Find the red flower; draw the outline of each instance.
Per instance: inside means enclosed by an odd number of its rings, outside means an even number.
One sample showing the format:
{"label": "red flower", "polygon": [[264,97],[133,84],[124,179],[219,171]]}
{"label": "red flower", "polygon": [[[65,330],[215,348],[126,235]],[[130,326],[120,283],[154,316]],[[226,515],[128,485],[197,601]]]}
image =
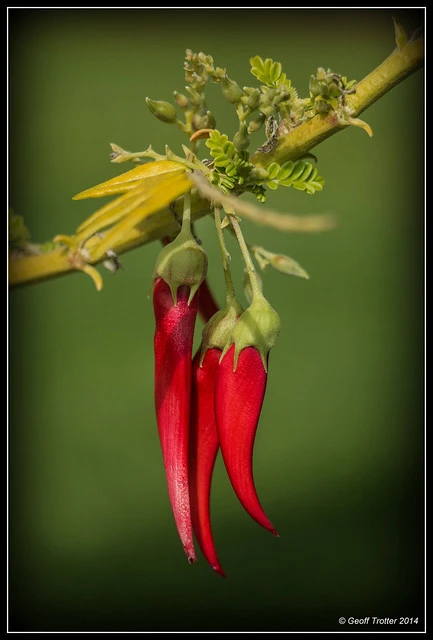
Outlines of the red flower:
{"label": "red flower", "polygon": [[[191,234],[188,219],[184,217],[182,229],[176,239],[161,251],[155,269],[153,299],[156,324],[154,341],[155,355],[155,396],[157,420],[167,479],[169,497],[179,535],[189,561],[194,562],[196,558],[193,539],[194,534],[205,558],[215,571],[224,576],[216,551],[211,528],[210,511],[211,480],[219,447],[232,485],[243,507],[254,520],[274,534],[278,535],[260,504],[253,479],[253,446],[266,388],[268,354],[277,337],[280,323],[278,316],[257,288],[248,310],[244,311],[236,300],[231,287],[227,289],[226,307],[219,312],[205,280],[207,264],[206,256]],[[197,310],[207,322],[203,330],[202,343],[193,361],[192,351]]]}
{"label": "red flower", "polygon": [[241,350],[235,366],[235,344],[232,344],[220,363],[216,380],[215,401],[216,422],[220,447],[229,478],[239,500],[249,515],[262,526],[274,534],[278,535],[259,502],[253,478],[253,446],[266,388],[267,376],[262,357],[255,346],[247,346]]}
{"label": "red flower", "polygon": [[197,295],[189,302],[190,286],[180,286],[177,290],[177,304],[174,303],[170,287],[161,277],[155,281],[153,292],[153,301],[156,324],[154,339],[155,367],[155,398],[157,422],[167,479],[169,496],[178,532],[189,562],[194,562],[196,558],[193,541],[189,494],[188,469],[188,448],[190,413],[191,377],[191,364],[194,329],[197,313]]}
{"label": "red flower", "polygon": [[211,348],[206,351],[201,367],[201,348],[195,356],[192,365],[192,381],[190,433],[189,472],[191,506],[193,530],[204,556],[213,569],[221,575],[225,575],[219,562],[215,548],[211,527],[210,512],[210,501],[211,483],[214,466],[219,447],[218,433],[216,428],[214,408],[215,384],[222,350],[215,348]]}

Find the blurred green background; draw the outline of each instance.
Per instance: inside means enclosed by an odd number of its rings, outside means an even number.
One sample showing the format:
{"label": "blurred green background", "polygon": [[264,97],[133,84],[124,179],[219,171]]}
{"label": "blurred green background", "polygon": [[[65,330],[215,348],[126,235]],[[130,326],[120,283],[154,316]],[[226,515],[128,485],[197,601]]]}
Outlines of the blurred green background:
{"label": "blurred green background", "polygon": [[[290,255],[310,273],[309,281],[265,271],[265,294],[281,316],[282,331],[271,356],[268,388],[256,440],[254,466],[260,500],[281,536],[278,540],[254,523],[239,506],[218,457],[212,499],[213,534],[227,579],[215,575],[200,554],[197,565],[188,565],[179,541],[169,505],[153,407],[153,313],[148,294],[159,245],[155,243],[122,256],[123,270],[114,275],[103,269],[104,289],[98,294],[89,278],[81,273],[9,291],[9,624],[12,631],[186,631],[241,631],[350,630],[337,622],[339,617],[387,616],[419,618],[411,629],[422,630],[424,595],[424,423],[423,418],[424,284],[424,72],[420,69],[362,114],[375,133],[372,139],[353,126],[315,148],[326,185],[315,197],[284,188],[269,194],[268,205],[282,212],[337,214],[339,228],[322,234],[285,234],[244,222],[247,241]],[[279,61],[301,96],[307,96],[309,75],[321,65],[359,81],[389,55],[394,47],[393,14],[411,32],[425,19],[422,10],[166,9],[131,10],[9,9],[9,200],[16,213],[23,215],[35,242],[73,231],[102,201],[72,202],[72,195],[129,168],[109,163],[110,141],[134,152],[151,145],[161,153],[168,142],[176,152],[187,139],[178,129],[155,120],[145,105],[145,96],[170,101],[173,90],[184,91],[184,49],[208,53],[241,85],[255,85],[248,59],[256,54]],[[225,292],[212,222],[206,219],[196,225],[210,260],[209,279],[221,303]],[[219,129],[233,135],[236,118],[215,85],[209,86],[208,100]],[[231,246],[241,299],[241,262],[233,242]]]}

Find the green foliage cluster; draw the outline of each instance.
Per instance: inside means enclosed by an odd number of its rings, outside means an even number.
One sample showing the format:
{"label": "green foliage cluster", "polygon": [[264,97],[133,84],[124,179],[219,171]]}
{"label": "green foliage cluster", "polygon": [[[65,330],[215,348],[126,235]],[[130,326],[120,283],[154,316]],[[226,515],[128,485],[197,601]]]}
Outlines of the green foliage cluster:
{"label": "green foliage cluster", "polygon": [[[176,107],[168,102],[147,99],[147,104],[154,115],[163,121],[173,123],[190,136],[193,150],[201,137],[200,133],[205,129],[206,145],[210,151],[212,160],[207,163],[211,170],[211,182],[225,192],[238,194],[244,191],[250,191],[261,201],[265,200],[266,188],[275,189],[279,186],[290,186],[312,195],[323,188],[324,181],[313,164],[304,158],[281,165],[274,163],[267,169],[257,170],[251,162],[249,150],[252,134],[263,128],[267,140],[255,150],[267,153],[276,148],[280,130],[287,131],[319,113],[324,113],[344,106],[345,96],[354,90],[355,81],[348,82],[346,78],[321,67],[310,78],[310,96],[302,100],[282,69],[281,63],[256,56],[250,59],[250,73],[261,83],[259,87],[246,86],[242,88],[228,76],[225,69],[215,66],[212,57],[201,52],[195,53],[188,49],[185,56],[186,95],[174,92],[175,105],[183,111],[183,120],[178,119]],[[205,93],[208,81],[219,84],[226,100],[235,108],[239,123],[239,127],[232,139],[217,130],[215,117],[207,107]]]}
{"label": "green foliage cluster", "polygon": [[265,197],[265,186],[273,190],[281,186],[290,186],[310,194],[320,191],[323,187],[324,181],[313,164],[303,159],[295,161],[288,161],[281,166],[274,161],[266,170],[262,169],[260,173],[256,171],[254,165],[248,161],[248,155],[244,152],[238,151],[234,143],[228,139],[227,134],[222,134],[217,130],[213,130],[206,141],[206,146],[210,149],[210,153],[213,159],[214,170],[211,177],[212,183],[218,186],[226,193],[232,191],[236,192],[240,187],[253,192],[259,200],[263,201]]}

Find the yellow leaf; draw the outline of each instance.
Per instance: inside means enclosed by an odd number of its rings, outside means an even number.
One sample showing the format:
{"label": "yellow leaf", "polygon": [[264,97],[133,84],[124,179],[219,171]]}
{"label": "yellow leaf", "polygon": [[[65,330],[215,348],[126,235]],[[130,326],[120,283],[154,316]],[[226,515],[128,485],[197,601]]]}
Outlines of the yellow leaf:
{"label": "yellow leaf", "polygon": [[136,167],[129,171],[79,193],[73,197],[73,200],[77,200],[100,197],[108,195],[123,193],[135,188],[141,182],[157,178],[163,175],[173,175],[174,173],[185,172],[185,166],[175,161],[163,160],[146,163]]}
{"label": "yellow leaf", "polygon": [[[101,242],[95,248],[92,252],[93,259],[99,259],[110,249],[121,241],[124,235],[131,229],[147,218],[165,207],[192,188],[193,184],[185,171],[175,175],[167,175],[165,180],[159,182],[152,188],[148,190],[146,181],[138,185],[133,191],[128,193],[125,205],[125,196],[121,196],[114,202],[113,207],[108,213],[109,217],[115,215],[121,221],[106,231]],[[87,238],[89,226],[85,229]],[[98,223],[101,224],[101,218]]]}
{"label": "yellow leaf", "polygon": [[159,189],[163,190],[167,184],[171,182],[175,177],[187,175],[185,171],[182,172],[174,172],[162,173],[137,182],[127,192],[96,211],[77,228],[77,232],[81,236],[84,231],[87,238],[88,237],[108,226],[113,224],[124,217],[143,202],[155,189]]}

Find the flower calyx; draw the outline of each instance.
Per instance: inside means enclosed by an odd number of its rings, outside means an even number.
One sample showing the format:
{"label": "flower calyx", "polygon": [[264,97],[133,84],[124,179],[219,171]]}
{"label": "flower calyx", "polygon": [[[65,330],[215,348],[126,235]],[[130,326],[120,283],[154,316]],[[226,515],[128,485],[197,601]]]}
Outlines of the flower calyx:
{"label": "flower calyx", "polygon": [[157,259],[154,272],[154,281],[160,276],[169,286],[176,306],[177,300],[177,291],[180,286],[185,285],[190,286],[190,293],[188,303],[189,305],[201,284],[206,277],[208,261],[206,253],[194,238],[189,228],[184,226],[176,238],[162,249]]}
{"label": "flower calyx", "polygon": [[243,313],[238,320],[231,333],[230,337],[225,346],[223,352],[223,356],[234,342],[235,346],[234,361],[234,369],[236,370],[239,355],[243,349],[249,346],[255,347],[260,355],[265,371],[267,371],[267,357],[269,352],[275,344],[280,330],[280,319],[278,314],[266,299],[261,293],[255,293],[250,305]]}
{"label": "flower calyx", "polygon": [[223,352],[231,337],[234,328],[239,318],[244,312],[243,308],[235,298],[231,299],[229,297],[225,307],[213,315],[203,328],[202,337],[202,343],[200,361],[200,365],[202,365],[207,351],[210,349],[215,348]]}

